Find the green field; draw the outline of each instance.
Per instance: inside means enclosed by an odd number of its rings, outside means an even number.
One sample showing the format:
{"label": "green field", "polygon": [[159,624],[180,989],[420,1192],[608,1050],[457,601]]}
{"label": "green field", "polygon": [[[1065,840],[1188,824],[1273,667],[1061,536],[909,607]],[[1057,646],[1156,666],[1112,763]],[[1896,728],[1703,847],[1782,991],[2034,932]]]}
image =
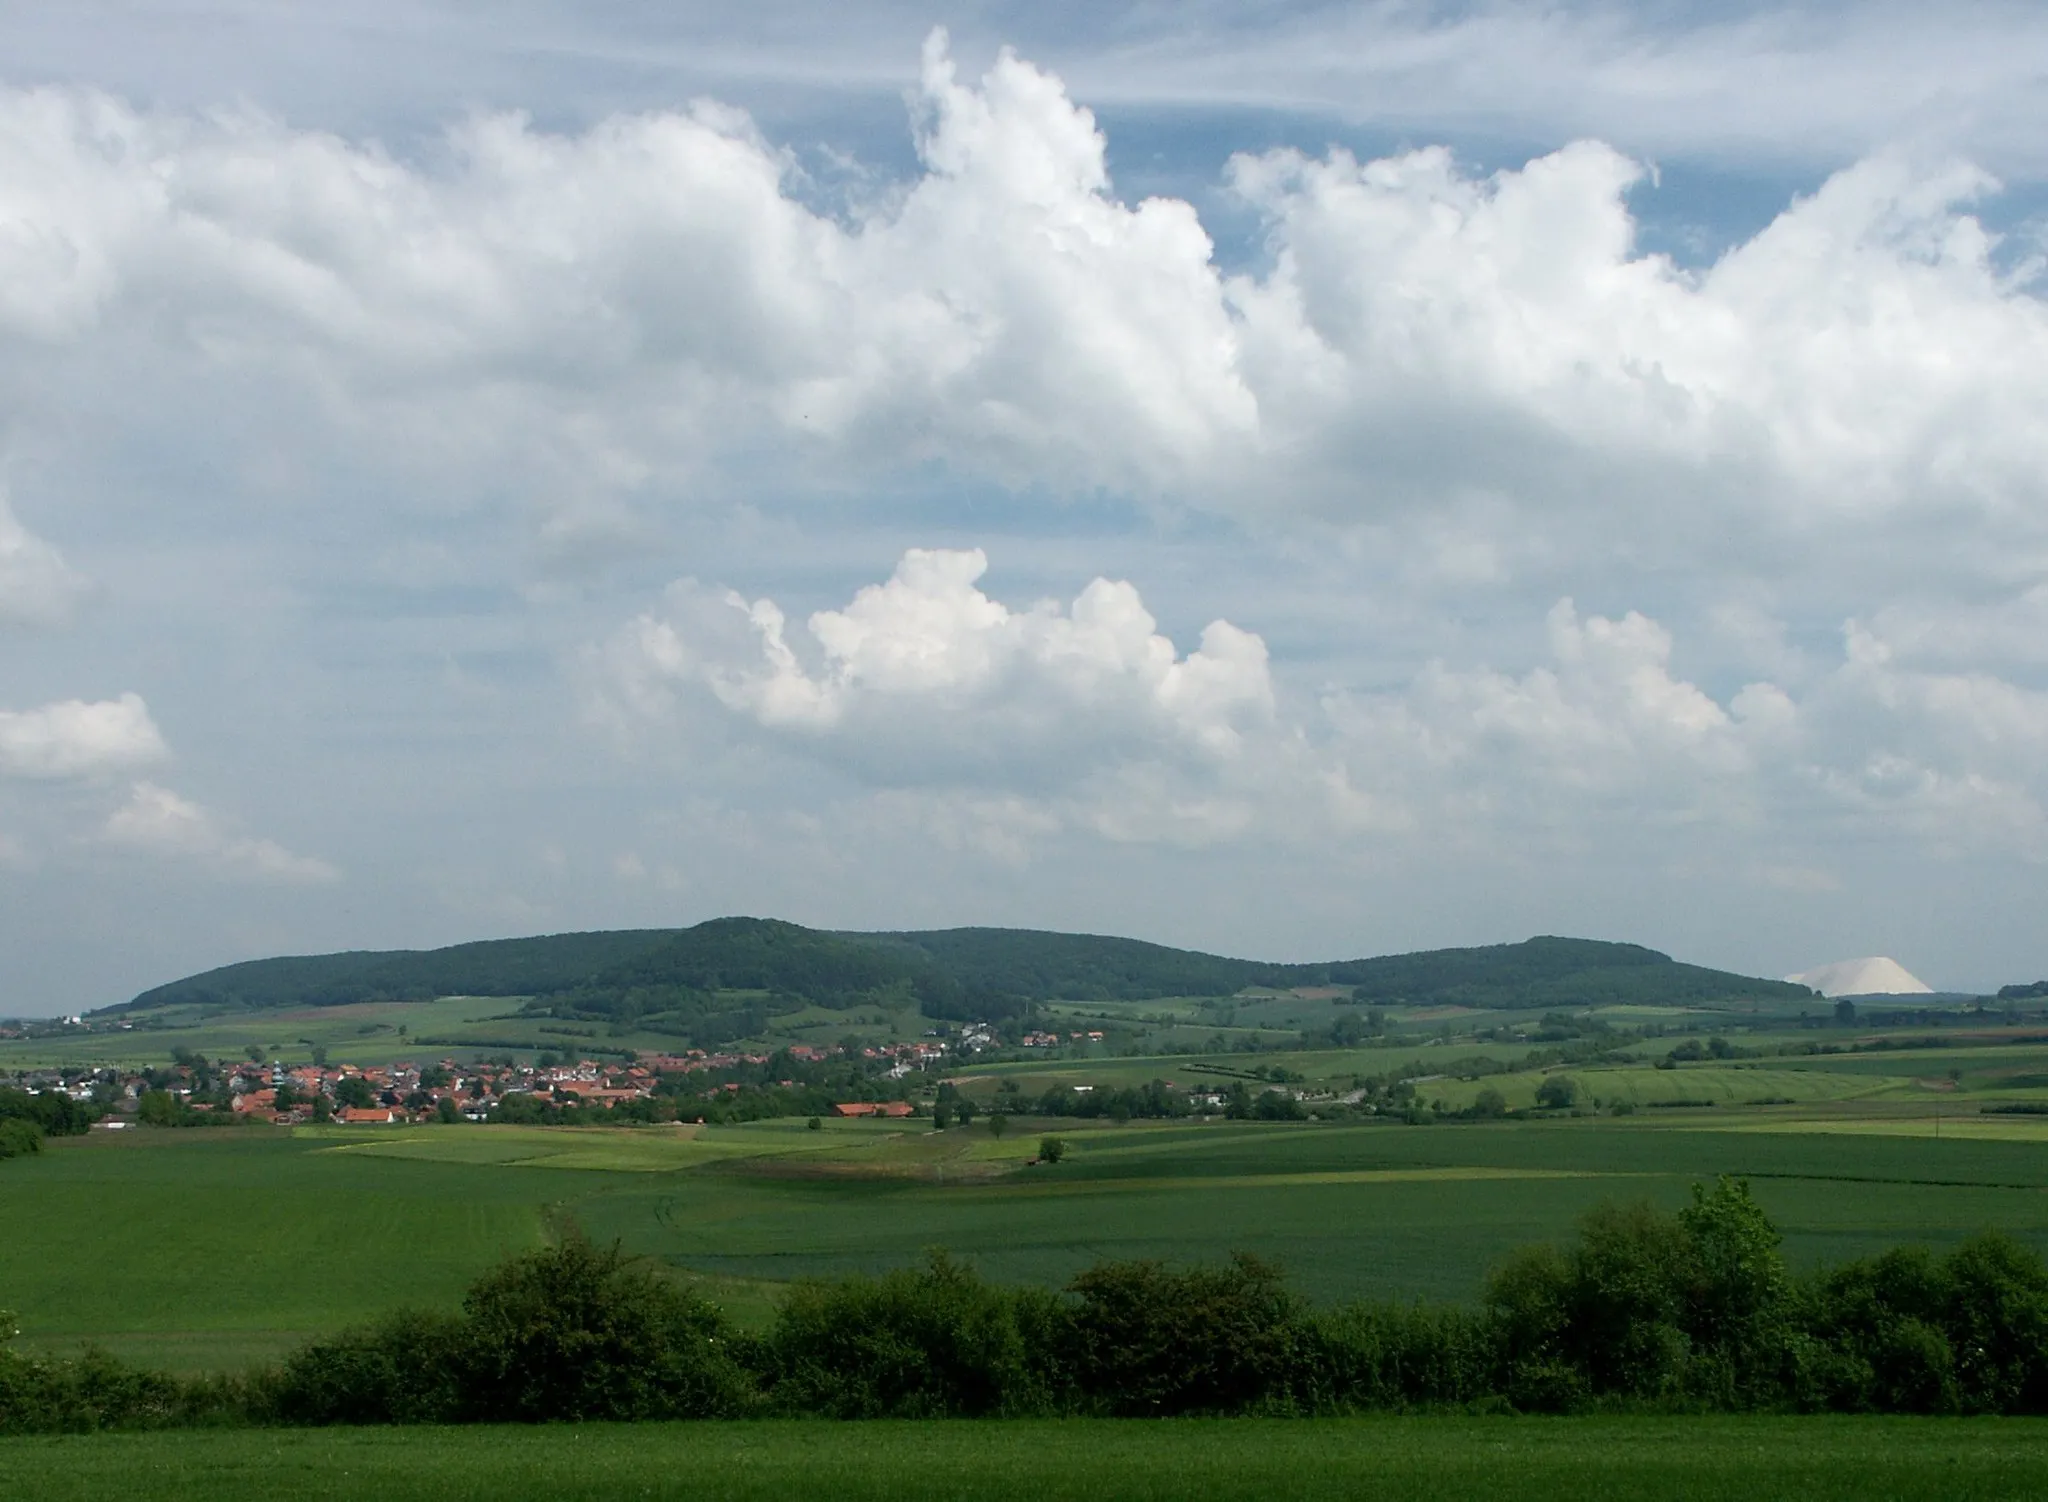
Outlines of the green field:
{"label": "green field", "polygon": [[[72,1032],[34,1038],[0,1040],[0,1071],[63,1067],[135,1067],[167,1061],[174,1045],[214,1058],[239,1059],[252,1044],[287,1062],[306,1062],[317,1045],[333,1063],[369,1065],[452,1056],[466,1059],[505,1052],[525,1058],[546,1050],[567,1056],[678,1052],[689,1044],[685,1037],[605,1024],[521,1016],[519,998],[448,997],[433,1001],[377,1002],[273,1012],[212,1012],[174,1007],[147,1016],[162,1025]],[[773,1033],[759,1044],[804,1043],[829,1047],[849,1038],[872,1044],[917,1036],[927,1023],[913,1014],[872,1007],[839,1012],[813,1007],[773,1019]],[[732,993],[734,1004],[743,1004],[753,993]]]}
{"label": "green field", "polygon": [[[401,1303],[452,1306],[468,1279],[509,1252],[535,1246],[570,1221],[697,1279],[747,1324],[765,1319],[777,1289],[792,1278],[889,1269],[945,1246],[999,1279],[1057,1284],[1099,1258],[1219,1259],[1241,1249],[1279,1261],[1296,1287],[1319,1301],[1365,1296],[1475,1298],[1488,1269],[1517,1244],[1565,1236],[1580,1212],[1608,1197],[1679,1205],[1693,1182],[1724,1171],[1751,1177],[1796,1266],[1841,1260],[1913,1239],[1942,1245],[1995,1225],[2048,1249],[2048,1120],[1971,1116],[1934,1139],[1931,1119],[1875,1107],[1695,1111],[1432,1127],[1321,1123],[1020,1123],[1009,1136],[873,1122],[625,1130],[471,1127],[132,1132],[53,1140],[41,1156],[0,1164],[0,1306],[17,1309],[29,1344],[56,1351],[94,1341],[133,1359],[185,1370],[234,1368]],[[1042,1130],[1058,1131],[1073,1147],[1058,1167],[1025,1167]]]}
{"label": "green field", "polygon": [[188,1432],[0,1440],[0,1495],[50,1502],[96,1502],[141,1490],[155,1502],[240,1496],[492,1502],[527,1495],[570,1502],[673,1498],[710,1502],[953,1502],[1100,1502],[1104,1499],[1345,1499],[1369,1496],[1528,1502],[1710,1502],[1796,1496],[1811,1502],[1977,1502],[2038,1497],[2048,1466],[2048,1423],[2030,1420],[1792,1419],[1497,1419],[1388,1417],[1364,1420],[771,1423],[398,1430]]}

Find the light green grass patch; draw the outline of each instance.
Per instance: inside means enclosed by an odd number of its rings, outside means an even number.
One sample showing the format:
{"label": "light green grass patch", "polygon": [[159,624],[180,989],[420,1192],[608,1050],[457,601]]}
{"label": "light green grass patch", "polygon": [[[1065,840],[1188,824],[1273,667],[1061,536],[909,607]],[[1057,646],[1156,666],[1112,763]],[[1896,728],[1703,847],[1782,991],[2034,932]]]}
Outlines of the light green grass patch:
{"label": "light green grass patch", "polygon": [[730,1158],[871,1150],[901,1135],[793,1130],[778,1122],[779,1131],[689,1126],[598,1128],[439,1125],[405,1128],[300,1127],[295,1134],[328,1144],[320,1150],[356,1156],[460,1164],[638,1173],[674,1172]]}
{"label": "light green grass patch", "polygon": [[1869,1118],[1821,1117],[1750,1120],[1729,1123],[1720,1130],[1764,1133],[1819,1134],[2009,1142],[2048,1142],[2048,1117],[1961,1115],[1943,1114],[1938,1120],[1932,1115]]}
{"label": "light green grass patch", "polygon": [[1246,1174],[1225,1176],[1179,1176],[1168,1179],[1130,1181],[1114,1179],[1059,1179],[1051,1169],[1039,1180],[999,1186],[1002,1194],[1043,1193],[1065,1195],[1103,1193],[1181,1193],[1185,1191],[1262,1190],[1335,1185],[1466,1183],[1519,1180],[1567,1180],[1633,1177],[1626,1174],[1595,1170],[1455,1165],[1417,1168],[1334,1170]]}
{"label": "light green grass patch", "polygon": [[1741,1065],[1688,1065],[1671,1071],[1639,1066],[1564,1067],[1462,1080],[1434,1080],[1416,1086],[1424,1100],[1442,1099],[1455,1110],[1469,1107],[1483,1089],[1498,1090],[1511,1108],[1531,1108],[1542,1080],[1558,1074],[1568,1074],[1580,1084],[1583,1105],[1597,1099],[1604,1107],[1625,1101],[1640,1107],[1653,1107],[1661,1101],[1711,1100],[1727,1108],[1780,1097],[1803,1103],[1842,1102],[1876,1097],[1913,1086],[1905,1077],[1842,1074],[1810,1069]]}

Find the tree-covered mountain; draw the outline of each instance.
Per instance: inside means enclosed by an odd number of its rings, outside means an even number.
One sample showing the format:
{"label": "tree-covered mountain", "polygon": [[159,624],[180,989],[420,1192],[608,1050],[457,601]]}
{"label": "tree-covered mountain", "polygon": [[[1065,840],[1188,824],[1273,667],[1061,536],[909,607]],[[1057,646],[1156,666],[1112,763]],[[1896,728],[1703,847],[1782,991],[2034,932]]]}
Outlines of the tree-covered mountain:
{"label": "tree-covered mountain", "polygon": [[240,962],[156,987],[109,1011],[144,1011],[185,1004],[231,1010],[268,1010],[336,1006],[368,1001],[428,1000],[447,995],[535,996],[575,989],[610,967],[625,962],[675,937],[675,929],[576,933],[518,939],[471,942],[429,951],[355,951],[319,956],[298,956]]}
{"label": "tree-covered mountain", "polygon": [[473,995],[525,998],[560,1015],[606,1019],[694,1037],[750,1035],[769,1013],[810,1005],[844,1009],[873,1002],[912,1003],[933,1018],[1002,1018],[1050,1000],[1129,1001],[1188,995],[1230,995],[1249,987],[1344,986],[1362,1003],[1544,1009],[1623,1002],[1694,1005],[1809,998],[1803,987],[1687,965],[1642,946],[1546,936],[1509,944],[1297,965],[1235,959],[1115,937],[985,928],[866,934],[825,932],[775,920],[727,917],[685,929],[581,933],[469,943],[431,951],[358,952],[242,962],[154,988],[113,1011],[146,1011],[180,1005],[252,1011]]}

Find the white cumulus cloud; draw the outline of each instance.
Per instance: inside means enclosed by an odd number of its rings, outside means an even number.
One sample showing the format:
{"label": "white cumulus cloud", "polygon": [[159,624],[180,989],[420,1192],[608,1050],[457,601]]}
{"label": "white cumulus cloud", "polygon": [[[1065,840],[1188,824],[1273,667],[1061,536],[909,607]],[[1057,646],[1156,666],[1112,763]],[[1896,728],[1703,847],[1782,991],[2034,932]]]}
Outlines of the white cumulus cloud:
{"label": "white cumulus cloud", "polygon": [[0,494],[0,622],[30,625],[48,625],[65,619],[85,588],[85,581],[66,562],[56,548],[27,530],[14,514],[5,496]]}
{"label": "white cumulus cloud", "polygon": [[1395,689],[1292,691],[1276,675],[1261,637],[1222,620],[1207,627],[1199,649],[1181,656],[1129,584],[1096,579],[1072,601],[1013,608],[983,591],[981,551],[911,550],[888,579],[793,628],[779,605],[685,584],[671,590],[666,609],[634,620],[597,655],[606,702],[626,723],[717,724],[836,768],[954,847],[979,846],[1011,857],[1054,828],[1080,828],[1117,841],[1276,839],[1309,843],[1596,841],[1692,827],[1740,832],[1794,867],[1803,842],[1887,831],[1925,850],[1999,849],[2047,858],[2048,696],[1983,671],[1959,674],[1904,669],[1866,628],[1849,622],[1840,659],[1789,685],[1759,679],[1717,696],[1675,670],[1673,633],[1646,614],[1583,615],[1568,598],[1548,612],[1539,662],[1520,672],[1436,660]]}
{"label": "white cumulus cloud", "polygon": [[1314,513],[1354,522],[1477,495],[1528,506],[1528,526],[1591,507],[1607,531],[1644,547],[1730,512],[1776,528],[1853,527],[1880,513],[1966,514],[2040,549],[2048,441],[2031,396],[2048,378],[2048,320],[2028,263],[2005,254],[1970,209],[1997,185],[1968,163],[1883,154],[1844,170],[1705,270],[1641,251],[1629,199],[1646,169],[1609,146],[1586,140],[1496,174],[1473,173],[1439,147],[1374,160],[1283,150],[1235,157],[1227,184],[1264,225],[1264,261],[1226,276],[1191,204],[1117,197],[1102,130],[1053,75],[1005,52],[979,81],[964,83],[935,35],[913,99],[920,172],[835,216],[808,206],[796,160],[726,106],[613,117],[575,136],[545,132],[520,115],[480,115],[451,133],[434,168],[248,112],[192,117],[145,112],[107,96],[60,88],[0,93],[0,342],[25,360],[154,344],[173,370],[272,370],[385,433],[385,450],[483,470],[546,455],[587,484],[629,484],[780,449],[793,461],[886,470],[932,460],[1018,484],[1115,491],[1260,518]]}
{"label": "white cumulus cloud", "polygon": [[270,882],[297,883],[333,881],[340,874],[326,862],[292,853],[270,840],[233,835],[212,811],[161,786],[145,781],[132,786],[127,801],[108,817],[101,833],[107,843],[152,854],[190,860],[226,876]]}
{"label": "white cumulus cloud", "polygon": [[1096,578],[1069,604],[1049,600],[1015,610],[980,590],[988,562],[984,552],[911,549],[885,583],[863,587],[844,608],[813,613],[796,640],[779,605],[684,583],[671,590],[667,613],[640,617],[607,649],[608,677],[621,702],[647,710],[685,688],[785,740],[842,745],[873,780],[927,782],[1002,776],[1068,784],[1135,756],[1218,767],[1237,759],[1271,731],[1274,703],[1265,644],[1221,619],[1206,626],[1197,649],[1182,656],[1129,583]]}
{"label": "white cumulus cloud", "polygon": [[130,692],[112,700],[94,702],[67,700],[24,711],[0,711],[0,776],[40,780],[84,778],[136,770],[164,759],[169,751],[142,698]]}

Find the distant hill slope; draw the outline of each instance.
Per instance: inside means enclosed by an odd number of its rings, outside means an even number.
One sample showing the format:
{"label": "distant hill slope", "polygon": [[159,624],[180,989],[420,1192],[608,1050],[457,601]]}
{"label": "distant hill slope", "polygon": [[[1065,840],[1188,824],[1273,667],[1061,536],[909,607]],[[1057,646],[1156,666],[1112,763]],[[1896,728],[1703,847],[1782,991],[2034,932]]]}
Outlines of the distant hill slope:
{"label": "distant hill slope", "polygon": [[685,929],[582,933],[471,943],[430,951],[363,952],[243,962],[160,986],[111,1011],[143,1011],[181,1004],[254,1011],[462,994],[537,998],[568,1014],[692,1023],[717,1010],[743,1024],[720,993],[765,993],[768,1010],[808,1003],[842,1008],[893,995],[935,1017],[1000,1017],[1047,1000],[1143,1000],[1176,995],[1228,995],[1248,987],[1349,986],[1364,1004],[1545,1008],[1632,1002],[1687,1006],[1807,998],[1805,987],[1686,965],[1642,946],[1547,936],[1518,943],[1306,964],[1279,964],[1203,954],[1124,938],[988,928],[869,934],[829,933],[774,920],[728,917]]}
{"label": "distant hill slope", "polygon": [[350,952],[328,955],[247,961],[198,974],[148,990],[109,1012],[195,1005],[248,1011],[335,1006],[375,1000],[428,1000],[447,995],[523,996],[551,994],[585,985],[604,970],[626,962],[673,937],[674,929],[581,933],[466,943],[430,951]]}

